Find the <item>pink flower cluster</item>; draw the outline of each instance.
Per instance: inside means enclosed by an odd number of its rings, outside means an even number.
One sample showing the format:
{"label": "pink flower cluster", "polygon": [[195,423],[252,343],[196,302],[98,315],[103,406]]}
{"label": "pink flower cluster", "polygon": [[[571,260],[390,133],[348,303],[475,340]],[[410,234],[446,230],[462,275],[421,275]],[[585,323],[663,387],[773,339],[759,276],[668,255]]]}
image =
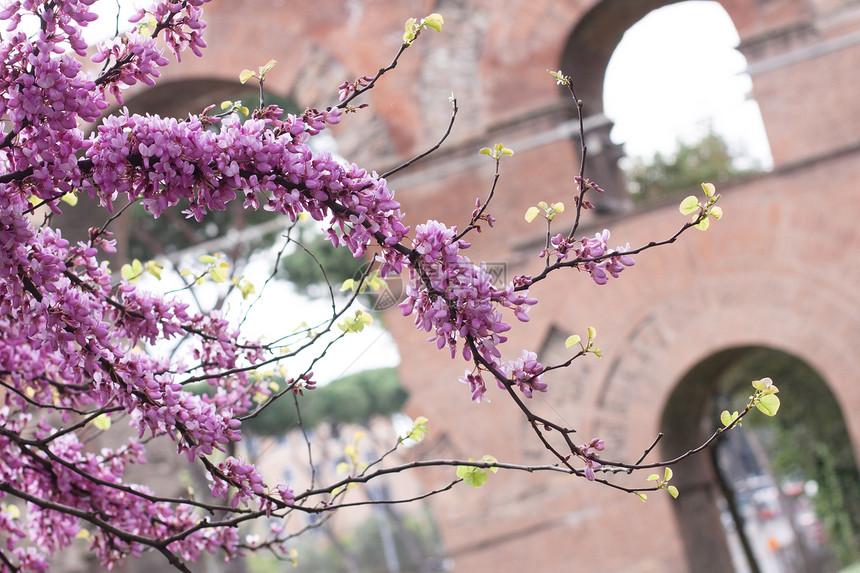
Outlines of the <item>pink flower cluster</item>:
{"label": "pink flower cluster", "polygon": [[600,468],[602,464],[598,460],[601,458],[599,453],[605,449],[605,444],[603,440],[596,438],[589,443],[581,445],[577,454],[585,463],[584,475],[590,481],[594,481],[595,477],[595,469]]}
{"label": "pink flower cluster", "polygon": [[[407,297],[400,305],[403,316],[415,314],[415,324],[420,328],[433,334],[430,339],[440,349],[448,347],[453,359],[461,342],[463,359],[472,361],[472,344],[486,362],[502,369],[502,355],[498,346],[508,339],[502,333],[510,330],[511,325],[503,319],[501,308],[509,308],[519,321],[528,321],[528,308],[538,302],[525,293],[515,292],[513,283],[500,288],[493,284],[492,276],[485,267],[472,264],[459,250],[470,247],[464,240],[453,241],[457,231],[434,220],[416,227],[412,247],[414,255],[410,268],[410,282],[407,286]],[[529,373],[521,368],[508,368],[508,373],[528,397],[533,389],[545,390],[545,385],[533,386],[541,368],[537,361],[529,362]],[[479,402],[485,387],[480,379],[468,379],[474,400]]]}
{"label": "pink flower cluster", "polygon": [[608,257],[604,256],[612,250],[606,245],[611,233],[605,229],[600,233],[596,233],[593,238],[584,237],[580,240],[571,239],[561,234],[556,235],[550,239],[551,250],[542,252],[541,256],[555,255],[560,262],[571,258],[583,260],[575,265],[588,272],[594,282],[599,285],[605,285],[608,281],[607,274],[617,279],[624,268],[635,264],[633,258],[623,253],[629,249],[629,245],[614,249],[619,254]]}
{"label": "pink flower cluster", "polygon": [[[103,449],[97,453],[89,452],[73,433],[58,432],[43,420],[36,424],[28,448],[15,439],[28,427],[33,428],[32,416],[25,414],[13,415],[8,407],[0,408],[0,451],[4,452],[0,468],[0,482],[7,484],[0,492],[0,498],[10,495],[23,499],[46,499],[56,504],[91,514],[114,530],[123,530],[158,539],[167,539],[194,526],[200,520],[190,508],[157,501],[147,486],[123,483],[122,476],[128,463],[145,463],[142,445],[135,443],[116,449]],[[22,527],[24,514],[16,518],[7,510],[0,513],[0,526],[7,536],[6,551],[15,556],[21,569],[32,571],[46,571],[48,564],[44,557],[71,544],[81,529],[81,524],[73,514],[30,503],[26,509],[27,528]],[[202,529],[174,542],[169,547],[187,559],[196,559],[202,550],[229,548],[236,543],[236,532]],[[106,568],[115,566],[127,555],[138,555],[144,548],[141,544],[125,539],[103,528],[92,536],[91,550]],[[35,452],[35,457],[40,463],[31,463]]]}

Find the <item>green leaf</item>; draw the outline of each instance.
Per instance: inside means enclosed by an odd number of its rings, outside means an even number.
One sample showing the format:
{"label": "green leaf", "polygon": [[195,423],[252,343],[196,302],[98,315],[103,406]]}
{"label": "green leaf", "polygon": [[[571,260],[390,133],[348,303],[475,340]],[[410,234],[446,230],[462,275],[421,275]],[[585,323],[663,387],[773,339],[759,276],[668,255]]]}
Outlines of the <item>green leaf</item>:
{"label": "green leaf", "polygon": [[106,415],[108,414],[103,413],[96,417],[93,421],[93,425],[98,429],[103,431],[108,430],[111,426],[111,419]]}
{"label": "green leaf", "polygon": [[241,280],[237,286],[241,293],[244,301],[251,295],[255,293],[255,288],[254,284],[247,280]]}
{"label": "green leaf", "polygon": [[208,264],[216,262],[217,258],[212,255],[201,255],[198,260],[203,263]]}
{"label": "green leaf", "polygon": [[409,18],[405,23],[404,29],[405,29],[402,40],[405,45],[410,45],[414,40],[416,36],[416,18]]}
{"label": "green leaf", "polygon": [[259,73],[261,77],[263,76],[274,67],[277,63],[277,61],[273,59],[271,59],[263,66],[259,68]]}
{"label": "green leaf", "polygon": [[161,280],[161,273],[164,268],[162,264],[153,260],[151,260],[146,263],[144,268],[146,272],[157,278],[159,280]]}
{"label": "green leaf", "polygon": [[709,212],[711,216],[715,218],[717,220],[721,219],[723,214],[722,208],[717,206],[713,206]]}
{"label": "green leaf", "polygon": [[580,343],[581,339],[582,338],[578,335],[572,335],[567,338],[565,342],[565,348],[569,348]]}
{"label": "green leaf", "polygon": [[670,481],[673,476],[673,472],[670,467],[666,467],[664,473],[664,477],[663,481],[667,482]]}
{"label": "green leaf", "polygon": [[242,84],[245,84],[250,78],[255,77],[256,74],[252,71],[248,69],[243,69],[239,75],[239,79]]}
{"label": "green leaf", "polygon": [[140,260],[134,259],[131,264],[124,264],[121,268],[121,276],[131,283],[135,283],[143,272],[143,266]]}
{"label": "green leaf", "polygon": [[220,283],[226,282],[228,277],[229,265],[228,263],[222,263],[210,269],[209,273],[213,281]]}
{"label": "green leaf", "polygon": [[711,198],[715,193],[715,186],[711,183],[702,183],[701,185],[706,197]]}
{"label": "green leaf", "polygon": [[533,206],[528,208],[525,214],[525,219],[528,223],[532,222],[539,213],[539,209]]}
{"label": "green leaf", "polygon": [[433,13],[424,18],[424,24],[428,27],[438,32],[440,32],[444,22],[443,17],[437,13]]}
{"label": "green leaf", "polygon": [[708,217],[704,217],[699,223],[695,225],[696,228],[702,231],[706,231],[709,227],[710,223],[710,221]]}
{"label": "green leaf", "polygon": [[[765,392],[774,387],[772,379],[768,377],[766,377],[759,380],[752,381],[752,386],[757,390],[761,392]],[[771,393],[776,393],[774,392],[768,392]]]}
{"label": "green leaf", "polygon": [[733,422],[733,418],[731,414],[728,410],[725,410],[721,413],[720,420],[724,427],[730,426],[729,425]]}
{"label": "green leaf", "polygon": [[681,203],[679,207],[680,212],[684,215],[688,215],[693,213],[697,211],[700,207],[698,199],[692,195],[685,198]]}
{"label": "green leaf", "polygon": [[411,439],[416,442],[421,442],[429,431],[427,427],[428,420],[425,416],[420,416],[414,421],[414,425],[408,434],[402,437],[403,440]]}
{"label": "green leaf", "polygon": [[60,199],[71,206],[75,206],[78,202],[77,194],[73,192],[63,194]]}
{"label": "green leaf", "polygon": [[780,406],[780,399],[774,394],[766,394],[760,398],[756,404],[756,408],[768,416],[775,416]]}
{"label": "green leaf", "polygon": [[634,493],[644,502],[648,501],[647,500],[647,496],[645,493],[639,492],[632,492]]}
{"label": "green leaf", "polygon": [[492,151],[490,148],[486,147],[481,149],[480,148],[479,154],[482,155],[492,156]]}
{"label": "green leaf", "polygon": [[666,489],[667,491],[672,497],[677,499],[679,493],[678,489],[674,486],[669,485]]}
{"label": "green leaf", "polygon": [[652,474],[648,476],[647,481],[659,481],[659,479],[660,479],[658,474]]}
{"label": "green leaf", "polygon": [[464,483],[473,487],[481,487],[488,479],[488,474],[485,470],[471,466],[458,466],[457,472],[457,476],[463,479]]}
{"label": "green leaf", "polygon": [[593,341],[596,337],[596,328],[594,327],[588,327],[587,330],[588,339]]}

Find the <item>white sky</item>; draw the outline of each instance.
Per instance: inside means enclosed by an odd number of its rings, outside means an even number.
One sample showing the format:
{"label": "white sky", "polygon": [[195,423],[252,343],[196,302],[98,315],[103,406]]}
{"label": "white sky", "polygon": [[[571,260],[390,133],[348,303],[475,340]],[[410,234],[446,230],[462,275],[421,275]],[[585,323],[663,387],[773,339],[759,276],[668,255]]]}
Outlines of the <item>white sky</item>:
{"label": "white sky", "polygon": [[736,151],[749,153],[770,167],[770,153],[757,103],[748,99],[752,84],[747,74],[745,58],[735,49],[740,41],[735,27],[725,10],[717,2],[689,1],[670,5],[652,12],[627,31],[612,58],[606,73],[604,106],[606,114],[616,122],[612,135],[614,142],[624,143],[628,155],[648,157],[656,151],[671,152],[678,138],[694,141],[705,134],[709,125],[722,134]]}

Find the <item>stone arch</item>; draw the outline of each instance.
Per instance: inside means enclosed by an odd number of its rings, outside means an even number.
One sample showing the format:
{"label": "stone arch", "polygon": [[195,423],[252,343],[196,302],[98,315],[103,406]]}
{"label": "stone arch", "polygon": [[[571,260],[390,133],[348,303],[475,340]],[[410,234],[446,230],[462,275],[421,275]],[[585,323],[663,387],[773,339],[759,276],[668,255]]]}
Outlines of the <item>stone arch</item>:
{"label": "stone arch", "polygon": [[[813,389],[838,427],[840,439],[837,445],[843,455],[837,463],[846,465],[839,470],[856,476],[857,466],[845,423],[844,409],[837,401],[828,384],[808,363],[796,356],[775,348],[759,346],[733,346],[716,352],[701,360],[685,373],[669,395],[661,415],[660,430],[665,436],[661,448],[667,460],[681,454],[706,440],[714,428],[713,421],[719,398],[738,393],[741,384],[745,387],[749,381],[740,382],[737,369],[745,359],[770,357],[788,369],[793,367],[811,373],[812,379],[802,382],[807,391]],[[739,437],[739,432],[727,435],[710,450],[710,455],[698,455],[679,463],[673,481],[684,493],[672,506],[679,525],[678,529],[690,570],[729,571],[734,570],[722,513],[732,516],[737,533],[735,560],[747,560],[752,571],[759,570],[765,552],[760,544],[745,533],[740,508],[735,502],[738,484],[742,482],[743,470],[730,477],[719,462],[721,445]],[[823,563],[830,557],[828,548],[811,547],[789,512],[785,523],[792,529],[794,560],[808,571],[820,571],[814,563]],[[795,380],[782,388],[790,401],[792,390],[799,391],[801,384]],[[856,506],[857,501],[853,496],[845,499],[846,507]],[[797,424],[804,424],[804,419],[796,419]],[[798,457],[808,455],[798,451]]]}
{"label": "stone arch", "polygon": [[[608,65],[625,32],[651,12],[670,5],[683,3],[683,0],[604,0],[596,3],[582,16],[573,28],[561,53],[560,68],[573,76],[574,83],[578,98],[584,102],[583,110],[589,157],[589,168],[592,178],[600,182],[610,192],[597,200],[597,209],[605,211],[627,211],[630,206],[626,191],[626,182],[618,166],[618,161],[624,154],[622,146],[611,141],[610,133],[614,125],[613,120],[604,113],[604,82]],[[730,6],[733,2],[717,2],[735,22],[728,8],[736,12],[745,0],[740,0],[735,7]],[[571,102],[568,114],[573,115],[577,112]],[[570,100],[565,90],[565,99]]]}

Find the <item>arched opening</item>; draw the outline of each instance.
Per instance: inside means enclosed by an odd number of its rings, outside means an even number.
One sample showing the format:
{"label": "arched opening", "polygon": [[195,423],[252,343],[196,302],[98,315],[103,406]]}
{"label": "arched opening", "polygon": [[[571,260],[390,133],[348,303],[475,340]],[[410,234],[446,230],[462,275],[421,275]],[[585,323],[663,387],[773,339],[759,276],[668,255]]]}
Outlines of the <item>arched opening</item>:
{"label": "arched opening", "polygon": [[671,395],[661,416],[661,430],[667,436],[662,446],[665,457],[675,457],[706,439],[719,424],[719,411],[741,409],[751,392],[750,382],[768,375],[779,386],[783,405],[776,418],[770,419],[753,412],[741,427],[725,434],[707,456],[694,457],[678,465],[675,480],[682,493],[674,507],[691,571],[726,571],[820,573],[838,570],[860,559],[860,478],[840,406],[820,375],[802,360],[778,350],[761,347],[737,347],[717,353],[700,362],[683,377]]}
{"label": "arched opening", "polygon": [[[770,151],[757,104],[748,97],[752,87],[744,58],[736,49],[740,40],[729,15],[717,1],[605,0],[588,12],[574,29],[563,53],[561,68],[572,73],[578,96],[584,101],[590,177],[600,182],[608,194],[598,199],[598,209],[615,212],[629,207],[631,199],[646,199],[646,190],[664,191],[673,187],[689,189],[705,179],[718,184],[771,166]],[[647,185],[649,174],[658,177],[654,186]],[[651,165],[662,165],[665,169],[655,171]],[[618,160],[629,174],[626,178]]]}

